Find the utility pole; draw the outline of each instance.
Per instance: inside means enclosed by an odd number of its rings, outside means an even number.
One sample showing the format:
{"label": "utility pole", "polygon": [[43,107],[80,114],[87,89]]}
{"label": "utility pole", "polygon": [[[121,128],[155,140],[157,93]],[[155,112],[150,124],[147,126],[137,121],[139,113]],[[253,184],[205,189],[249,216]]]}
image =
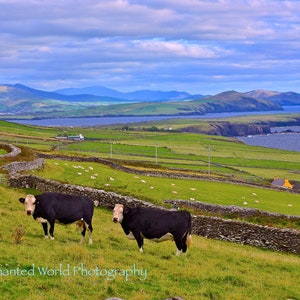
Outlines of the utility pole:
{"label": "utility pole", "polygon": [[210,159],[211,161],[210,155],[211,157],[210,150],[210,145],[208,145],[208,176],[210,179]]}

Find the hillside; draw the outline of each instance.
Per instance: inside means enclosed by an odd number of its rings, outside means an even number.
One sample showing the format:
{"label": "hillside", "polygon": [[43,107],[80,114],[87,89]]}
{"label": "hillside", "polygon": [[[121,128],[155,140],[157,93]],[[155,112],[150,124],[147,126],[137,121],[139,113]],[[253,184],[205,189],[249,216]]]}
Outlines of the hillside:
{"label": "hillside", "polygon": [[[66,117],[115,116],[167,115],[177,116],[188,115],[200,115],[210,113],[252,111],[262,111],[281,110],[282,106],[267,99],[260,99],[246,94],[233,91],[224,92],[213,96],[190,95],[186,93],[173,91],[168,92],[150,91],[138,91],[126,94],[107,89],[96,89],[78,90],[78,92],[84,92],[93,91],[100,94],[103,90],[104,96],[97,95],[83,94],[68,95],[55,92],[47,92],[30,88],[20,84],[14,85],[0,85],[0,114],[6,117],[11,115],[15,118],[43,118]],[[64,93],[71,93],[75,90],[65,90]],[[122,99],[109,96],[127,97]]]}
{"label": "hillside", "polygon": [[124,93],[102,87],[92,87],[80,89],[65,89],[52,92],[48,92],[30,88],[20,84],[14,85],[0,85],[0,114],[7,118],[8,116],[16,118],[42,118],[71,117],[114,116],[168,115],[173,116],[196,115],[200,115],[208,113],[266,111],[281,110],[284,105],[300,105],[300,94],[292,92],[283,93],[261,90],[256,90],[245,93],[241,93],[234,91],[226,91],[213,96],[191,95],[187,93],[173,91],[165,92],[145,90],[128,93]]}
{"label": "hillside", "polygon": [[[240,244],[203,237],[193,234],[193,242],[186,256],[175,257],[175,244],[168,242],[158,244],[145,240],[145,254],[139,253],[136,243],[127,239],[120,225],[112,222],[112,212],[103,207],[95,208],[93,223],[93,245],[79,244],[80,234],[75,225],[65,226],[55,225],[55,240],[43,239],[42,226],[26,215],[23,205],[17,200],[29,193],[35,194],[42,192],[27,188],[10,188],[4,182],[0,185],[2,226],[1,234],[1,261],[2,299],[45,299],[106,299],[110,297],[119,297],[123,299],[158,300],[179,296],[185,299],[296,299],[300,297],[298,285],[300,260],[298,255],[245,245],[246,240],[239,240]],[[67,154],[68,160],[46,158],[45,168],[25,172],[48,179],[58,180],[65,186],[76,184],[88,189],[92,187],[161,204],[164,199],[189,199],[231,207],[233,205],[288,214],[299,215],[299,194],[250,184],[246,185],[213,180],[222,176],[235,181],[239,178],[253,183],[280,174],[288,174],[290,179],[299,179],[299,153],[247,146],[227,138],[169,132],[158,133],[92,128],[81,129],[83,134],[91,139],[79,143],[67,142],[57,153],[53,147],[56,134],[63,133],[59,128],[47,128],[19,125],[0,121],[1,138],[8,142],[16,143],[23,150],[16,158],[2,158],[1,165],[15,161],[29,161],[39,152],[55,155]],[[179,172],[207,174],[207,148],[210,144],[210,179],[174,178],[130,173],[90,160],[90,156],[108,157],[113,154],[113,161],[141,171]],[[265,222],[261,228],[279,226],[273,220],[260,217],[246,222]],[[283,226],[285,231],[293,225],[282,220],[279,225]],[[154,163],[154,146],[158,147],[158,162]],[[77,154],[88,159],[84,162],[76,158]],[[4,179],[8,175],[1,168],[1,175]],[[125,273],[126,269],[132,275],[125,278]],[[70,135],[80,129],[70,129]],[[23,275],[14,276],[18,269]],[[131,270],[143,270],[143,274]],[[300,225],[294,224],[295,231]],[[253,233],[247,232],[248,237]]]}

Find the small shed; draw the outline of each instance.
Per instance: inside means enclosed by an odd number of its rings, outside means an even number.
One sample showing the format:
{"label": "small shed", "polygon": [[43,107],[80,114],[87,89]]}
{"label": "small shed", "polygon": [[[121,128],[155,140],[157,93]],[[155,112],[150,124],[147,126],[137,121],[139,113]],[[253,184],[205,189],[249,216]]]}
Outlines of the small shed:
{"label": "small shed", "polygon": [[84,140],[84,136],[81,134],[80,134],[76,136],[67,136],[67,139],[70,140]]}
{"label": "small shed", "polygon": [[61,140],[68,140],[81,141],[85,140],[85,137],[81,134],[77,135],[71,136],[66,135],[58,136],[57,135],[56,139]]}
{"label": "small shed", "polygon": [[284,188],[291,189],[293,188],[293,186],[289,181],[288,179],[282,179],[274,178],[274,179],[271,184],[271,185]]}

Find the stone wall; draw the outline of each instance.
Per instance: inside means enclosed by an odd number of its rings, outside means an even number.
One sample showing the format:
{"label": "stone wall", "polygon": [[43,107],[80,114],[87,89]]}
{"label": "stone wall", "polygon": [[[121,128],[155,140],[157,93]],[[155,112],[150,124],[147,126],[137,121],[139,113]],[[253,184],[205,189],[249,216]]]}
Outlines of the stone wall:
{"label": "stone wall", "polygon": [[7,150],[7,152],[9,153],[0,155],[0,158],[7,157],[14,157],[20,154],[21,153],[21,149],[18,148],[11,144],[1,144],[0,147],[6,150]]}
{"label": "stone wall", "polygon": [[265,217],[277,219],[295,220],[299,220],[300,224],[300,216],[285,215],[277,213],[264,211],[252,208],[242,207],[231,205],[226,206],[224,205],[211,204],[198,201],[174,200],[164,200],[165,203],[175,204],[178,206],[188,207],[192,207],[198,210],[215,214],[223,216],[233,216],[242,218],[257,217]]}
{"label": "stone wall", "polygon": [[2,168],[9,171],[10,176],[12,176],[23,171],[26,171],[36,169],[43,167],[44,163],[44,159],[43,158],[39,158],[32,161],[26,162],[14,162],[7,164],[3,167]]}
{"label": "stone wall", "polygon": [[55,192],[82,196],[90,198],[95,202],[95,206],[101,206],[109,208],[113,208],[116,203],[123,204],[130,207],[142,206],[153,207],[155,206],[151,203],[145,202],[135,198],[127,196],[123,196],[113,192],[107,192],[103,190],[69,184],[64,184],[60,182],[55,181],[38,177],[34,175],[20,175],[18,176],[13,176],[9,178],[8,183],[10,187],[19,188],[33,188],[38,190],[42,192]]}
{"label": "stone wall", "polygon": [[278,251],[288,252],[300,254],[300,232],[296,230],[275,228],[271,227],[257,225],[249,223],[229,220],[226,220],[219,218],[203,216],[199,217],[198,216],[193,218],[193,233],[204,237],[245,244],[272,249]]}
{"label": "stone wall", "polygon": [[[282,251],[300,254],[300,232],[296,230],[275,228],[230,220],[225,220],[220,218],[204,216],[193,216],[192,229],[193,234],[216,239],[262,247],[272,249],[278,251]],[[30,175],[24,175],[22,176],[11,176],[9,180],[9,186],[19,188],[34,188],[42,192],[52,191],[69,194],[86,196],[94,200],[96,205],[111,208],[118,202],[130,207],[139,206],[155,207],[153,204],[139,200],[135,198],[120,195],[113,192],[107,192],[102,190],[57,182]]]}

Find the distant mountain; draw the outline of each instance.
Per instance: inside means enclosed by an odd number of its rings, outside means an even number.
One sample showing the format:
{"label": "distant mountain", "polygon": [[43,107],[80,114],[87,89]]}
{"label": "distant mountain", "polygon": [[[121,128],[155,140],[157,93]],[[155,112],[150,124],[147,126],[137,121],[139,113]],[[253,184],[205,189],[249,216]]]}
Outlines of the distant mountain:
{"label": "distant mountain", "polygon": [[0,86],[0,114],[5,116],[12,115],[15,117],[34,117],[38,118],[61,117],[115,116],[168,115],[172,116],[187,115],[199,115],[207,113],[254,111],[264,111],[281,110],[283,105],[300,105],[300,94],[291,92],[285,93],[257,90],[245,93],[241,93],[234,91],[228,91],[211,96],[193,95],[185,92],[169,91],[158,91],[144,90],[128,93],[124,93],[103,87],[90,87],[79,89],[66,89],[49,92],[35,89],[19,84],[12,85],[4,84]]}
{"label": "distant mountain", "polygon": [[200,98],[205,96],[199,95],[192,95],[188,93],[184,92],[172,91],[162,91],[142,90],[131,92],[124,93],[116,90],[100,86],[90,86],[92,87],[78,88],[69,88],[57,90],[54,92],[66,95],[89,94],[100,96],[103,96],[128,100],[141,102],[154,101],[163,101],[182,100]]}
{"label": "distant mountain", "polygon": [[14,85],[0,85],[0,99],[4,99],[9,98],[17,100],[32,99],[48,99],[66,101],[71,101],[69,102],[75,101],[79,102],[94,101],[99,101],[103,100],[99,97],[94,95],[72,95],[72,96],[60,94],[55,92],[49,92],[31,88],[20,84],[16,84]]}
{"label": "distant mountain", "polygon": [[241,93],[234,91],[226,91],[213,96],[206,97],[205,99],[209,104],[211,106],[216,110],[221,111],[219,110],[226,111],[233,111],[234,108],[237,111],[260,111],[279,110],[283,108],[279,105],[274,103],[267,99],[262,99],[250,96],[246,93]]}
{"label": "distant mountain", "polygon": [[92,87],[78,88],[67,88],[56,90],[53,92],[65,95],[71,95],[86,94],[99,96],[103,96],[115,98],[122,98],[123,93],[119,92],[115,90],[100,86],[90,86]]}
{"label": "distant mountain", "polygon": [[105,98],[92,95],[76,95],[72,96],[64,95],[52,92],[48,92],[30,88],[20,84],[11,85],[5,84],[0,86],[0,114],[28,115],[34,115],[52,112],[63,111],[67,114],[70,110],[77,110],[83,106],[87,107],[95,104],[102,105],[111,103],[114,99]]}
{"label": "distant mountain", "polygon": [[282,107],[267,100],[261,100],[250,97],[244,94],[233,91],[228,91],[217,95],[189,101],[184,101],[154,102],[141,102],[118,105],[112,105],[100,107],[95,107],[91,110],[90,108],[86,108],[81,112],[85,115],[97,114],[99,116],[119,116],[160,115],[182,116],[186,115],[202,115],[208,113],[235,112],[250,111],[263,111],[282,110]]}
{"label": "distant mountain", "polygon": [[287,93],[282,93],[275,95],[270,96],[268,99],[269,100],[273,102],[283,106],[287,106],[300,105],[300,94],[293,92],[285,92]]}
{"label": "distant mountain", "polygon": [[280,94],[280,93],[275,91],[259,90],[253,90],[251,91],[245,93],[245,94],[251,97],[261,99],[267,99],[272,96]]}
{"label": "distant mountain", "polygon": [[259,90],[255,90],[245,93],[249,96],[261,99],[268,100],[279,105],[283,106],[287,106],[300,105],[300,94],[293,92],[282,92],[284,93],[272,91]]}

